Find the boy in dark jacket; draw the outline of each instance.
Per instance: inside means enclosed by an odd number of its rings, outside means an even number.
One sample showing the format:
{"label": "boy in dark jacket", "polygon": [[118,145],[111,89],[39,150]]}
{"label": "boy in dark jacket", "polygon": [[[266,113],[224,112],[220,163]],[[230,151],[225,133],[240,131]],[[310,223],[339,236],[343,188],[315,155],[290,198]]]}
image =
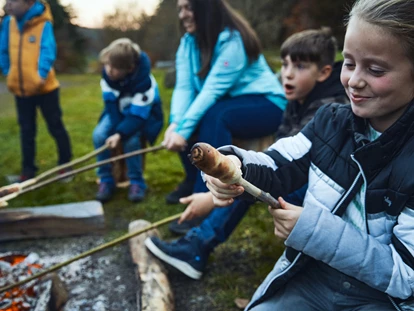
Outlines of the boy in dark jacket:
{"label": "boy in dark jacket", "polygon": [[[100,53],[100,60],[104,66],[102,74],[101,85],[105,107],[98,124],[93,133],[93,141],[96,149],[107,143],[110,148],[115,148],[121,140],[125,153],[140,149],[142,136],[153,144],[163,125],[163,116],[157,83],[150,72],[151,68],[150,61],[146,53],[140,50],[139,46],[126,37],[114,41]],[[129,201],[138,202],[144,199],[146,187],[142,171],[142,160],[140,155],[126,159],[128,176],[130,180],[130,186],[128,195]],[[104,202],[110,200],[116,187],[111,170],[111,165],[100,166],[97,173],[100,178],[100,184],[96,199]],[[98,161],[110,158],[110,151],[106,150],[97,156]]]}
{"label": "boy in dark jacket", "polygon": [[53,66],[56,56],[56,44],[53,31],[53,20],[48,3],[31,0],[8,0],[5,9],[9,15],[4,18],[2,25],[0,41],[0,64],[3,74],[7,76],[7,85],[9,89],[15,96],[20,132],[22,156],[22,170],[19,182],[34,177],[37,170],[35,163],[36,110],[39,107],[47,124],[49,131],[56,141],[59,155],[58,164],[69,162],[71,158],[71,149],[69,137],[62,121],[62,113],[59,102],[59,83],[56,78]]}
{"label": "boy in dark jacket", "polygon": [[[293,35],[286,40],[281,49],[282,63],[281,78],[288,102],[282,123],[277,132],[277,139],[296,134],[310,121],[318,108],[323,105],[334,102],[345,103],[349,102],[339,78],[341,69],[341,63],[334,64],[336,49],[336,41],[328,28],[319,30],[307,30]],[[191,229],[183,238],[171,243],[164,242],[155,237],[146,239],[145,243],[151,252],[162,260],[172,265],[189,277],[197,280],[201,277],[207,263],[208,257],[215,247],[226,240],[243,217],[252,203],[247,201],[237,200],[231,205],[225,208],[214,208],[211,192],[194,194],[186,198],[182,198],[180,202],[189,204],[180,220],[188,219],[210,213],[200,226]],[[288,200],[296,203],[303,200],[306,187],[292,194]]]}

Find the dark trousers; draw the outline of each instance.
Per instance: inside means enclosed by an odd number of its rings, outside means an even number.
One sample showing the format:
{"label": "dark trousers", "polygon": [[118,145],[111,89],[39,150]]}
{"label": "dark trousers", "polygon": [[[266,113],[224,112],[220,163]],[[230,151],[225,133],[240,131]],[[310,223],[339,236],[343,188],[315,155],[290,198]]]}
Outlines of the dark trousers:
{"label": "dark trousers", "polygon": [[59,89],[46,94],[28,97],[15,97],[18,118],[18,122],[20,126],[20,134],[22,158],[22,174],[29,177],[33,177],[37,170],[35,163],[35,159],[36,149],[35,140],[37,129],[36,121],[37,107],[39,107],[48,127],[48,130],[55,140],[58,151],[58,164],[69,162],[72,156],[71,152],[70,139],[62,121],[62,113],[59,101]]}

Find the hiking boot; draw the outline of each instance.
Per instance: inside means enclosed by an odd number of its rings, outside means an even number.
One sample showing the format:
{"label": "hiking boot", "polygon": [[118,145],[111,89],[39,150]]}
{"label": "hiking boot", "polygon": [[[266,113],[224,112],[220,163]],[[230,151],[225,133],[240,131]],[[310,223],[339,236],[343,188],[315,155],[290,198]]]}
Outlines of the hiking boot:
{"label": "hiking boot", "polygon": [[[58,173],[58,176],[61,176],[65,174],[73,171],[74,170],[70,167],[68,167],[68,168],[60,170]],[[74,178],[73,174],[72,176],[69,176],[60,180],[58,180],[62,183],[67,183],[71,182]]]}
{"label": "hiking boot", "polygon": [[194,182],[192,182],[184,181],[178,185],[174,191],[170,193],[166,196],[166,200],[167,204],[178,204],[180,198],[190,196],[193,192]]}
{"label": "hiking boot", "polygon": [[139,184],[131,184],[129,188],[128,196],[128,200],[132,202],[141,202],[144,198],[145,194],[145,190],[138,185]]}
{"label": "hiking boot", "polygon": [[99,187],[98,191],[95,196],[96,200],[100,201],[103,203],[109,201],[112,197],[114,193],[115,189],[115,185],[112,183],[105,182],[101,182],[99,185]]}
{"label": "hiking boot", "polygon": [[171,242],[165,242],[156,237],[148,237],[144,243],[151,253],[158,258],[174,267],[187,276],[196,280],[200,279],[205,269],[209,255],[203,254],[200,248],[199,241],[195,235],[190,236],[186,236],[178,240]]}
{"label": "hiking boot", "polygon": [[199,226],[206,217],[207,216],[203,216],[199,217],[196,217],[192,219],[184,221],[180,224],[178,224],[178,220],[176,220],[170,223],[168,227],[170,231],[176,234],[180,235],[184,235],[190,230],[194,227],[195,227]]}

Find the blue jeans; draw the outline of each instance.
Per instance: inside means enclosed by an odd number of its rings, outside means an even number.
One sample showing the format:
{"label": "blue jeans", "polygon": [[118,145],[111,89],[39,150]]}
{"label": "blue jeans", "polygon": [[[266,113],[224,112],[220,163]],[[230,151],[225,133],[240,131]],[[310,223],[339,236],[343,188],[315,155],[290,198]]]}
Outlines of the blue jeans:
{"label": "blue jeans", "polygon": [[[97,149],[104,145],[107,138],[115,133],[108,114],[105,114],[101,118],[98,124],[93,131],[93,141],[95,149]],[[134,183],[139,184],[142,189],[146,189],[145,181],[144,181],[142,169],[142,156],[138,155],[126,159],[127,173],[128,178]],[[141,149],[141,133],[139,132],[134,134],[126,140],[122,141],[124,154]],[[101,181],[113,182],[112,169],[112,164],[107,164],[97,168],[97,174]],[[97,162],[111,158],[111,150],[106,150],[97,155]]]}
{"label": "blue jeans", "polygon": [[49,93],[41,95],[26,97],[15,97],[20,134],[22,157],[22,174],[28,176],[34,176],[37,169],[35,162],[36,147],[35,140],[37,129],[36,119],[37,111],[38,106],[46,122],[49,133],[52,135],[56,143],[58,151],[58,165],[69,162],[72,156],[69,136],[62,121],[62,112],[59,101],[59,88]]}
{"label": "blue jeans", "polygon": [[[233,143],[231,138],[248,139],[257,138],[275,133],[280,125],[283,115],[283,111],[277,106],[262,95],[243,95],[235,97],[222,99],[216,102],[206,113],[201,120],[194,136],[198,142],[206,142],[216,148]],[[190,152],[191,147],[195,141],[193,138],[188,141],[188,149],[180,153],[180,157],[186,174],[186,181],[195,181],[194,192],[204,192],[208,191],[197,169],[192,165],[187,156]]]}

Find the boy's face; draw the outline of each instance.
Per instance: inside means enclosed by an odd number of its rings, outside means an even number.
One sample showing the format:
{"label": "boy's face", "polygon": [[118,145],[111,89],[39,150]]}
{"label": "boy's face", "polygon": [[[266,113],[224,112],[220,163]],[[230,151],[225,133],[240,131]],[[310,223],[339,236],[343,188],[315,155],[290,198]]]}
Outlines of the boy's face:
{"label": "boy's face", "polygon": [[105,64],[104,67],[104,69],[106,73],[110,80],[114,81],[118,81],[124,79],[132,70],[119,69],[114,67],[109,64]]}
{"label": "boy's face", "polygon": [[320,71],[316,63],[311,62],[299,61],[293,62],[288,54],[282,61],[282,66],[281,73],[282,81],[286,97],[289,101],[293,100],[297,100],[299,103],[303,104],[307,96],[312,90],[320,79],[321,75]]}
{"label": "boy's face", "polygon": [[407,55],[400,38],[395,37],[378,26],[366,22],[353,16],[348,25],[343,48],[344,62],[341,74],[341,81],[350,99],[353,112],[358,116],[369,119],[372,126],[378,131],[382,132],[390,126],[402,115],[414,96],[414,86],[413,65]]}
{"label": "boy's face", "polygon": [[14,16],[18,19],[22,18],[24,15],[30,8],[34,3],[36,1],[32,0],[7,0],[6,3],[6,9],[7,13]]}

